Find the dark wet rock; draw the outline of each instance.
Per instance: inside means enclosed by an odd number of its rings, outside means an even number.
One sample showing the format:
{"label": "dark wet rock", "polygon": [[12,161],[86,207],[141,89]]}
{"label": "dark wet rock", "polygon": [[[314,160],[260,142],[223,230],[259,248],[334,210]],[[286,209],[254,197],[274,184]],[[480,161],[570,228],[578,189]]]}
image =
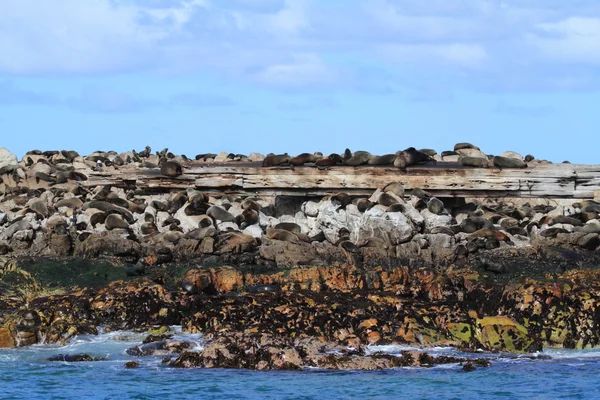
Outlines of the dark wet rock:
{"label": "dark wet rock", "polygon": [[103,357],[94,357],[88,354],[59,354],[48,358],[47,361],[51,361],[74,362],[85,362],[100,361],[104,361],[107,359]]}
{"label": "dark wet rock", "polygon": [[140,367],[140,364],[138,362],[134,361],[129,361],[124,364],[124,367],[129,369],[138,368]]}
{"label": "dark wet rock", "polygon": [[100,232],[89,235],[83,242],[75,242],[74,256],[85,258],[117,257],[121,258],[137,260],[141,254],[141,248],[140,244],[132,240],[128,239],[117,233],[109,232]]}
{"label": "dark wet rock", "polygon": [[129,348],[125,351],[128,355],[137,356],[161,356],[173,354],[178,354],[195,346],[193,342],[178,340],[162,340],[158,341],[153,341]]}

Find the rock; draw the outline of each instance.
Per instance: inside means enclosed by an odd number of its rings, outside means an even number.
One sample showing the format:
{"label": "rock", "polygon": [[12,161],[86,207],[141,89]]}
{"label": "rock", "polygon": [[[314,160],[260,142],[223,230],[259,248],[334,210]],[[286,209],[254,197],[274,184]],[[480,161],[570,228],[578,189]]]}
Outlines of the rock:
{"label": "rock", "polygon": [[436,227],[446,227],[451,226],[452,222],[452,217],[449,215],[438,214],[432,213],[429,209],[425,209],[419,213],[423,216],[425,229],[430,229]]}
{"label": "rock", "polygon": [[99,361],[103,361],[106,359],[102,357],[94,357],[87,354],[58,354],[58,355],[50,357],[46,360],[50,361],[73,362],[82,362]]}
{"label": "rock", "polygon": [[[524,159],[521,154],[518,153],[513,151],[506,151],[499,155],[502,157],[509,158],[510,158],[518,160],[524,160]],[[533,158],[532,156],[531,161]]]}
{"label": "rock", "polygon": [[245,228],[242,232],[245,234],[252,236],[256,238],[260,238],[262,237],[264,233],[262,229],[259,225],[255,224],[256,225],[251,225]]}
{"label": "rock", "polygon": [[307,201],[302,204],[301,209],[304,214],[309,217],[317,217],[319,212],[319,204],[313,201]]}
{"label": "rock", "polygon": [[460,156],[476,158],[487,159],[487,155],[479,150],[480,149],[470,148],[466,148],[462,149],[457,149],[456,151]]}
{"label": "rock", "polygon": [[131,258],[137,260],[141,254],[141,248],[140,244],[124,237],[115,230],[110,232],[101,232],[90,235],[85,241],[81,242],[77,241],[75,244],[74,255],[79,257],[88,258],[115,257]]}
{"label": "rock", "polygon": [[17,157],[5,148],[0,148],[0,168],[11,166],[14,166],[18,165],[18,161]]}
{"label": "rock", "polygon": [[446,211],[445,210],[444,203],[440,200],[434,197],[432,198],[431,198],[427,204],[427,209],[432,213],[437,215],[441,214]]}
{"label": "rock", "polygon": [[412,221],[403,214],[399,212],[389,213],[384,212],[379,205],[366,211],[362,216],[358,225],[358,231],[356,235],[351,237],[352,240],[356,240],[360,237],[374,237],[382,239],[391,244],[395,245],[409,241],[415,233],[415,229]]}
{"label": "rock", "polygon": [[528,330],[524,326],[505,316],[496,316],[494,317],[486,317],[476,320],[476,326],[474,338],[478,341],[482,348],[489,351],[500,350],[515,353],[537,351],[541,350],[541,346],[533,340],[535,339],[528,336]]}
{"label": "rock", "polygon": [[259,153],[253,152],[248,155],[248,160],[252,162],[259,162],[264,160],[265,156]]}
{"label": "rock", "polygon": [[16,344],[11,332],[10,328],[7,326],[2,326],[4,327],[0,327],[0,348],[10,348],[15,347]]}
{"label": "rock", "polygon": [[139,368],[140,364],[138,362],[134,361],[129,361],[124,364],[124,367],[130,369],[135,368]]}

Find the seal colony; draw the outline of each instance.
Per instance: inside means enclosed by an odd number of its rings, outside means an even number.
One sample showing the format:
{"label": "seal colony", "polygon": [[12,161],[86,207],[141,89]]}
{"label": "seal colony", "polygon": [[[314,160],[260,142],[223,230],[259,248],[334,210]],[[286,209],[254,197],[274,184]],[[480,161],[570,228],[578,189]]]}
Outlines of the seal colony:
{"label": "seal colony", "polygon": [[[153,153],[151,148],[123,153],[98,151],[84,157],[73,151],[30,151],[20,161],[7,151],[0,151],[0,274],[3,282],[27,282],[42,278],[35,266],[28,269],[25,260],[35,257],[57,260],[111,260],[124,282],[107,281],[105,291],[81,290],[50,298],[0,297],[0,308],[13,311],[0,315],[0,342],[19,347],[41,342],[62,343],[78,333],[93,333],[98,325],[121,329],[160,324],[181,324],[186,331],[213,334],[231,352],[227,335],[245,331],[242,342],[258,332],[295,338],[318,337],[345,346],[394,343],[429,344],[451,343],[464,348],[509,351],[534,351],[551,344],[577,348],[600,345],[600,332],[583,329],[594,314],[600,295],[592,272],[591,303],[576,303],[579,321],[575,322],[564,304],[574,304],[583,288],[571,283],[571,289],[546,287],[547,281],[517,288],[496,286],[504,280],[560,274],[560,282],[580,278],[578,270],[600,263],[600,203],[591,199],[474,199],[435,195],[428,187],[411,187],[401,182],[412,168],[423,165],[433,171],[443,163],[498,170],[532,168],[549,162],[510,152],[491,157],[470,143],[461,143],[439,155],[433,150],[411,148],[383,155],[348,150],[338,154],[304,153],[293,156],[286,154],[198,154],[192,159],[163,150]],[[320,174],[371,167],[393,170],[395,177],[365,195],[337,189],[325,195],[265,195],[255,191],[229,192],[198,185],[188,172],[198,164],[260,162],[259,169],[273,175],[312,168]],[[153,177],[153,184],[142,186],[134,176],[111,185],[111,175],[129,167],[142,177]],[[172,362],[174,366],[212,365],[207,359],[189,354]],[[262,359],[261,369],[276,368],[273,360]],[[297,340],[280,351],[301,351]],[[217,365],[238,367],[249,360]],[[57,310],[80,310],[66,316]],[[548,317],[550,307],[555,307],[554,318]],[[561,296],[575,296],[566,303]],[[227,309],[227,319],[218,313]],[[110,276],[106,271],[93,277]]]}

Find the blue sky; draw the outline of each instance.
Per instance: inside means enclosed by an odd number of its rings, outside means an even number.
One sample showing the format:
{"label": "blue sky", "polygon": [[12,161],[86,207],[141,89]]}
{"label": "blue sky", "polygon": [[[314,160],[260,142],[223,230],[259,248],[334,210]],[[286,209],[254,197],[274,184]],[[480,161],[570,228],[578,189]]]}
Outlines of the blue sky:
{"label": "blue sky", "polygon": [[20,156],[30,149],[73,149],[85,154],[98,150],[141,150],[147,144],[158,150],[166,147],[189,156],[209,152],[342,152],[346,148],[387,154],[410,146],[449,150],[459,141],[470,141],[492,155],[512,150],[557,162],[597,163],[600,138],[600,2],[596,0],[287,0],[2,0],[0,30],[0,144]]}

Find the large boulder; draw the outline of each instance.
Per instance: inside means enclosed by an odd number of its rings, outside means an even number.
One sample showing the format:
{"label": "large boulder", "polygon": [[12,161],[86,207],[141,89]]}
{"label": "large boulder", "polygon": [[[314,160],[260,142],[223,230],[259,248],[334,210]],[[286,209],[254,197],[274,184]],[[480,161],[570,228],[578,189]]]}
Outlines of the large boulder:
{"label": "large boulder", "polygon": [[140,244],[115,231],[106,231],[89,235],[85,240],[81,241],[78,240],[75,244],[74,255],[78,257],[89,258],[112,257],[121,257],[135,259],[137,260],[141,254],[141,248]]}
{"label": "large boulder", "polygon": [[5,148],[0,148],[0,168],[7,166],[14,166],[18,165],[18,161],[17,157]]}
{"label": "large boulder", "polygon": [[351,240],[357,241],[359,238],[372,237],[376,237],[382,239],[388,243],[395,245],[409,241],[415,233],[415,227],[412,221],[401,212],[385,212],[381,206],[375,206],[365,212],[360,221],[357,231],[351,234]]}

